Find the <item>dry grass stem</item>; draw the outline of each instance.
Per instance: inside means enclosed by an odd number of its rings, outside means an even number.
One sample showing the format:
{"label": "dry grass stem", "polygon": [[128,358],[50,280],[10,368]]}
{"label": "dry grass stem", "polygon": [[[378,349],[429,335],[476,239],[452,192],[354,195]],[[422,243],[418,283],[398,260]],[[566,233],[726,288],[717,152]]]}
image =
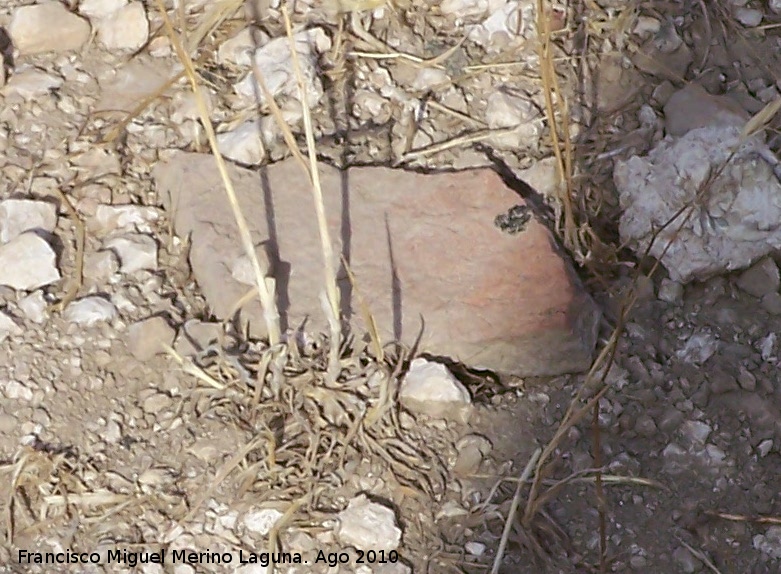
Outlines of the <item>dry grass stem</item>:
{"label": "dry grass stem", "polygon": [[398,59],[407,61],[417,68],[429,68],[444,69],[443,63],[453,55],[463,44],[467,38],[466,36],[458,42],[440,54],[431,58],[424,58],[417,56],[400,52],[375,52],[351,51],[347,53],[347,57],[381,60],[393,60]]}
{"label": "dry grass stem", "polygon": [[163,19],[166,31],[179,59],[183,65],[197,104],[198,112],[218,168],[239,232],[242,245],[253,269],[270,344],[275,347],[281,340],[280,319],[274,292],[267,281],[268,269],[263,269],[255,251],[253,240],[240,206],[228,172],[227,165],[218,148],[215,133],[198,81],[193,63],[175,31],[163,4],[162,0],[156,0],[158,8]]}
{"label": "dry grass stem", "polygon": [[443,142],[436,143],[421,149],[413,150],[403,154],[400,161],[403,163],[427,157],[441,152],[479,142],[495,137],[499,137],[513,133],[524,127],[524,125],[505,128],[500,128],[480,131],[475,133],[457,137]]}
{"label": "dry grass stem", "polygon": [[241,465],[247,455],[261,444],[269,439],[265,436],[261,436],[255,438],[249,442],[228,460],[217,472],[209,485],[192,506],[188,513],[181,519],[180,523],[185,523],[192,519],[201,507],[215,491],[219,486],[230,474],[234,469]]}
{"label": "dry grass stem", "polygon": [[372,352],[378,363],[384,363],[384,351],[376,320],[361,294],[357,284],[355,276],[347,262],[342,258],[343,263],[352,287],[353,294],[357,301],[363,319],[370,337]]}
{"label": "dry grass stem", "polygon": [[500,541],[491,570],[491,574],[498,574],[510,534],[512,530],[519,504],[520,504],[521,492],[524,485],[534,469],[541,454],[541,449],[537,447],[531,456],[518,480],[515,491],[505,523]]}
{"label": "dry grass stem", "polygon": [[753,523],[758,524],[762,524],[781,525],[781,517],[775,516],[743,515],[710,511],[706,511],[705,514],[728,521]]}
{"label": "dry grass stem", "polygon": [[325,211],[323,195],[317,162],[316,148],[310,108],[307,96],[305,83],[295,44],[291,23],[286,4],[281,10],[290,47],[294,71],[296,76],[302,109],[311,182],[324,262],[325,287],[327,299],[326,315],[330,329],[329,377],[334,381],[340,372],[339,358],[341,339],[340,299],[336,275],[336,262]]}
{"label": "dry grass stem", "polygon": [[741,140],[744,141],[765,130],[781,108],[781,98],[776,98],[767,104],[747,122],[741,132]]}
{"label": "dry grass stem", "polygon": [[[197,49],[201,42],[245,4],[245,0],[214,0],[204,6],[207,10],[206,14],[201,18],[197,27],[191,32],[186,34],[186,45],[187,53],[191,54]],[[185,20],[183,14],[179,14],[182,26],[182,33],[185,34]],[[185,1],[180,1],[178,6],[182,7],[185,5]]]}
{"label": "dry grass stem", "polygon": [[168,345],[164,345],[163,350],[179,364],[183,372],[191,375],[217,390],[225,390],[226,386],[217,381],[203,370],[192,362],[189,358],[185,358],[180,355],[172,348]]}
{"label": "dry grass stem", "polygon": [[698,550],[693,547],[676,535],[677,540],[686,548],[696,557],[701,561],[715,574],[721,574],[721,572],[705,554],[705,553]]}
{"label": "dry grass stem", "polygon": [[[563,215],[563,240],[565,245],[581,262],[585,260],[585,251],[578,236],[572,201],[574,191],[573,178],[573,152],[570,138],[569,113],[565,98],[560,89],[553,60],[553,45],[551,41],[551,31],[544,0],[536,0],[537,30],[539,38],[540,76],[542,81],[546,116],[548,123],[552,147],[556,161],[559,184],[556,189],[560,207],[560,211],[557,223],[561,227]],[[558,104],[558,115],[555,111]]]}
{"label": "dry grass stem", "polygon": [[476,118],[474,118],[466,114],[450,108],[439,103],[431,99],[425,102],[425,104],[428,108],[436,110],[470,124],[479,129],[488,129],[488,124]]}

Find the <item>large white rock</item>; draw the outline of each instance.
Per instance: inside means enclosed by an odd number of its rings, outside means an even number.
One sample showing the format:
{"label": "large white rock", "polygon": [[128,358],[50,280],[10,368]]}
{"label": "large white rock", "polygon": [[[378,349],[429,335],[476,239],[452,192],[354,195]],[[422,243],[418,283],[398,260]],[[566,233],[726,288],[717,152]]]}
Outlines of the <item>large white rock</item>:
{"label": "large white rock", "polygon": [[[743,141],[741,133],[745,120],[729,101],[712,96],[699,89],[687,88],[672,97],[665,108],[668,135],[644,157],[635,156],[615,164],[614,177],[623,211],[619,226],[621,239],[640,255],[646,251],[656,230],[662,229],[650,248],[650,255],[661,260],[673,280],[684,283],[744,267],[781,246],[781,185],[769,161],[776,162],[759,136]],[[675,221],[661,229],[677,213]]]}
{"label": "large white rock", "polygon": [[91,230],[102,233],[108,233],[119,230],[135,230],[147,233],[151,231],[151,224],[159,219],[159,214],[157,208],[129,204],[125,205],[110,205],[102,204],[97,206],[94,218],[88,222]]}
{"label": "large white rock", "polygon": [[156,242],[152,237],[142,234],[127,234],[122,236],[109,239],[104,243],[105,247],[115,252],[120,262],[120,271],[123,273],[132,273],[143,269],[152,270],[157,268],[158,247]]}
{"label": "large white rock", "polygon": [[56,265],[56,255],[48,243],[34,232],[26,232],[0,246],[0,285],[5,285],[18,290],[32,290],[55,282],[61,278]]}
{"label": "large white rock", "polygon": [[[254,63],[266,86],[273,96],[284,94],[299,99],[297,83],[289,42],[285,36],[270,41],[256,51],[254,57]],[[330,48],[330,40],[322,28],[312,28],[295,34],[294,35],[295,46],[304,81],[308,104],[314,107],[323,96],[323,88],[317,72],[317,55]],[[249,101],[255,101],[259,95],[262,102],[264,98],[255,81],[255,74],[251,71],[235,87],[236,93]]]}
{"label": "large white rock", "polygon": [[217,145],[221,154],[228,159],[246,165],[258,165],[265,159],[266,155],[262,135],[260,121],[250,121],[242,124],[233,130],[226,132],[217,135]]}
{"label": "large white rock", "polygon": [[27,231],[40,230],[50,233],[54,231],[57,221],[56,205],[48,202],[20,199],[8,199],[0,203],[0,244],[6,243]]}
{"label": "large white rock", "polygon": [[346,509],[339,513],[338,518],[339,522],[336,531],[336,536],[341,543],[362,550],[383,550],[388,551],[396,549],[400,543],[401,531],[396,525],[395,515],[392,509],[371,501],[363,494],[350,501]]}
{"label": "large white rock", "polygon": [[38,290],[19,300],[18,305],[21,310],[29,320],[39,324],[44,322],[47,317],[47,303],[41,290]]}
{"label": "large white rock", "polygon": [[61,77],[44,71],[32,68],[24,69],[13,75],[6,85],[3,88],[2,92],[9,98],[15,98],[27,101],[44,96],[49,95],[51,91],[61,87],[64,81]]}
{"label": "large white rock", "polygon": [[81,14],[91,19],[101,19],[109,16],[128,4],[128,0],[81,0],[78,5],[78,9]]}
{"label": "large white rock", "polygon": [[149,37],[149,24],[144,6],[141,2],[131,2],[95,21],[95,25],[97,29],[99,42],[109,50],[136,50],[142,47],[147,41]]}
{"label": "large white rock", "polygon": [[73,302],[66,308],[63,314],[64,318],[69,322],[75,323],[89,327],[99,322],[105,322],[113,320],[117,315],[116,307],[109,301],[101,297],[95,296],[89,296]]}
{"label": "large white rock", "polygon": [[54,1],[34,5],[18,7],[14,12],[8,31],[14,46],[22,55],[26,55],[50,52],[60,52],[77,49],[86,43],[90,35],[90,26],[87,21],[67,10],[62,3]]}
{"label": "large white rock", "polygon": [[399,397],[403,404],[412,410],[433,416],[457,415],[462,416],[461,409],[472,402],[468,391],[453,375],[445,365],[421,358],[417,358],[412,361],[407,373],[402,381],[399,392]]}

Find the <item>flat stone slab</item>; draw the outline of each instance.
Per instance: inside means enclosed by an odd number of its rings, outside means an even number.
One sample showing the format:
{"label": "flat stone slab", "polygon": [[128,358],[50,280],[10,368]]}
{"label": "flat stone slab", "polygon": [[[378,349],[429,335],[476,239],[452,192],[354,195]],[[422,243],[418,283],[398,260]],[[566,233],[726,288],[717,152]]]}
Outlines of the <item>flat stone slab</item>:
{"label": "flat stone slab", "polygon": [[[521,376],[557,374],[584,370],[590,366],[600,313],[567,262],[560,255],[549,230],[526,212],[523,200],[490,169],[428,175],[378,167],[340,170],[321,164],[320,171],[328,219],[336,254],[344,255],[356,277],[357,291],[374,316],[385,342],[398,340],[411,345],[424,327],[420,350],[453,358],[473,366]],[[277,281],[278,301],[284,328],[323,331],[326,325],[319,298],[324,286],[322,258],[311,189],[301,167],[292,159],[254,171],[231,166],[229,172],[256,244],[264,243]],[[235,222],[212,155],[177,153],[154,168],[158,191],[172,218],[177,235],[191,238],[190,262],[195,276],[216,317],[227,318],[250,286],[233,278],[246,279],[246,263]],[[358,301],[343,268],[339,274],[343,312],[357,332],[365,332]],[[239,312],[255,335],[264,331],[257,297]]]}

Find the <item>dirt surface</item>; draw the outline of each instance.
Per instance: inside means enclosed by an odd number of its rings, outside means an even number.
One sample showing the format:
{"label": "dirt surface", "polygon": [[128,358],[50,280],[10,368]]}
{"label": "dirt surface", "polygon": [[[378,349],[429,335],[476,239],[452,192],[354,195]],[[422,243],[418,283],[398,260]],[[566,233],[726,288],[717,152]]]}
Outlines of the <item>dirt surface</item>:
{"label": "dirt surface", "polygon": [[[0,572],[135,572],[127,555],[108,564],[107,552],[168,553],[166,564],[141,564],[142,573],[271,572],[273,568],[238,562],[278,550],[301,556],[302,565],[277,565],[280,572],[490,572],[521,473],[537,448],[550,443],[585,380],[583,376],[521,381],[455,369],[475,401],[467,421],[414,416],[390,402],[411,356],[391,345],[380,360],[361,339],[345,342],[340,377],[330,382],[326,373],[328,341],[317,333],[291,339],[284,353],[212,319],[187,266],[187,239],[174,237],[151,182],[150,171],[167,149],[208,150],[184,80],[137,109],[142,96],[179,70],[153,2],[144,5],[153,35],[135,55],[91,44],[73,52],[19,56],[1,42],[7,84],[0,99],[0,199],[31,197],[59,204],[56,240],[62,282],[37,291],[46,308],[38,322],[25,293],[0,287],[0,309],[18,325],[0,345],[0,509],[3,515]],[[661,135],[661,107],[674,89],[695,80],[713,93],[729,93],[751,115],[778,95],[777,2],[647,2],[638,7],[602,0],[564,5],[520,2],[525,19],[507,17],[514,34],[465,33],[503,2],[463,3],[463,14],[445,14],[458,2],[396,3],[368,13],[336,14],[299,3],[296,24],[322,27],[331,42],[317,64],[325,96],[314,112],[319,155],[336,164],[375,164],[422,169],[492,166],[532,199],[540,217],[555,228],[605,312],[600,346],[607,344],[633,282],[636,258],[616,246],[618,206],[611,180],[613,159],[646,152]],[[759,273],[718,277],[677,290],[660,276],[637,281],[638,302],[631,311],[603,392],[596,383],[579,394],[579,405],[599,391],[597,426],[589,409],[546,459],[535,513],[528,515],[530,487],[521,488],[518,509],[506,535],[501,572],[777,572],[781,567],[781,457],[781,402],[777,382],[778,271],[771,257]],[[172,12],[197,40],[193,55],[211,100],[211,118],[222,132],[269,110],[240,102],[233,89],[243,70],[217,61],[219,46],[248,26],[242,10],[217,19],[203,1]],[[516,182],[530,167],[551,166],[552,151],[534,16],[535,4],[546,6],[562,101],[566,100],[573,151],[573,209],[569,225],[547,168],[533,191]],[[155,269],[103,273],[96,257],[116,230],[96,222],[99,204],[150,206],[157,216],[130,227],[160,246]],[[117,307],[114,320],[81,325],[50,307],[63,297],[78,271],[78,220],[87,222],[84,274],[78,297],[97,293]],[[169,355],[146,356],[130,336],[132,324],[156,315],[176,329],[181,364]],[[361,565],[355,539],[344,530],[346,508],[367,503],[390,511],[369,524],[377,538]],[[24,558],[34,552],[99,553],[98,564],[34,565]],[[62,81],[29,95],[12,82],[24,71],[40,70]],[[263,38],[283,37],[282,21],[266,2],[257,2]],[[264,163],[289,154],[279,133],[269,127]],[[0,24],[7,29],[21,1],[0,6]],[[204,554],[173,564],[172,554],[184,550]],[[303,130],[295,116],[290,125],[303,142]],[[770,146],[776,152],[780,142],[771,129]],[[282,95],[287,112],[298,102]],[[201,38],[197,26],[214,20]],[[72,217],[60,193],[76,208]]]}

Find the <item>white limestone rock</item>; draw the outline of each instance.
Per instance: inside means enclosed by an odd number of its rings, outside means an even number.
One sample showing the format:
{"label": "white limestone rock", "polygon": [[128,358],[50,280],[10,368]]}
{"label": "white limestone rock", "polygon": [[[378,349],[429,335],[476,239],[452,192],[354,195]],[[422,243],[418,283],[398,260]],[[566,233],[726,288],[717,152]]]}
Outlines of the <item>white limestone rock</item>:
{"label": "white limestone rock", "polygon": [[256,121],[250,121],[242,124],[233,130],[216,135],[219,152],[226,158],[244,165],[259,165],[266,157],[265,147],[263,142],[260,123]]}
{"label": "white limestone rock", "polygon": [[97,206],[94,218],[89,223],[90,229],[96,232],[109,233],[120,230],[133,230],[146,233],[151,232],[151,224],[159,219],[159,211],[153,207],[128,204],[124,205],[110,205],[102,204]]}
{"label": "white limestone rock", "polygon": [[127,234],[122,236],[112,238],[103,243],[106,249],[110,249],[116,253],[120,263],[120,271],[123,273],[133,273],[140,270],[154,270],[157,268],[158,246],[155,240],[151,236],[142,234]]}
{"label": "white limestone rock", "polygon": [[[300,99],[288,40],[285,36],[270,41],[258,49],[254,55],[254,63],[272,96],[285,95]],[[315,107],[323,96],[323,88],[317,72],[317,56],[330,48],[331,41],[322,28],[313,28],[294,34],[296,51],[304,80],[308,106]],[[259,95],[261,102],[265,99],[255,81],[254,73],[250,71],[241,81],[234,86],[237,94],[249,102],[255,102]]]}
{"label": "white limestone rock", "polygon": [[80,0],[78,7],[79,13],[87,17],[91,20],[96,20],[108,17],[128,4],[128,0]]}
{"label": "white limestone rock", "polygon": [[99,19],[94,22],[98,32],[98,40],[107,50],[134,51],[145,45],[149,37],[149,24],[143,3],[135,1],[123,6],[103,18]]}
{"label": "white limestone rock", "polygon": [[41,290],[38,290],[19,300],[18,305],[21,310],[28,319],[33,322],[39,324],[45,322],[47,315],[47,303]]}
{"label": "white limestone rock", "polygon": [[377,551],[381,550],[388,551],[398,548],[401,537],[401,531],[396,525],[395,514],[392,509],[371,501],[364,494],[350,500],[346,509],[339,513],[336,534],[339,541],[346,546],[351,546],[364,551],[373,550]]}
{"label": "white limestone rock", "polygon": [[[217,54],[217,62],[224,65],[229,64],[243,67],[247,67],[251,66],[251,59],[253,52],[257,49],[258,45],[254,37],[252,28],[248,28],[243,29],[236,35],[222,43],[218,49]],[[268,36],[260,32],[254,32],[261,35],[257,39],[262,43],[268,42]]]}
{"label": "white limestone rock", "polygon": [[100,322],[109,322],[113,320],[117,317],[117,312],[116,308],[110,301],[98,296],[89,296],[73,302],[67,306],[63,314],[66,321],[88,327]]}
{"label": "white limestone rock", "polygon": [[9,98],[27,101],[45,96],[51,93],[51,91],[61,87],[64,82],[63,78],[54,74],[33,68],[21,70],[14,74],[3,88],[2,92]]}
{"label": "white limestone rock", "polygon": [[266,536],[277,522],[283,515],[283,513],[273,508],[264,508],[251,511],[246,514],[243,519],[244,526],[250,531],[261,536]]}
{"label": "white limestone rock", "polygon": [[[637,253],[644,253],[651,243],[650,254],[661,260],[673,280],[684,284],[696,279],[703,280],[720,273],[745,268],[760,258],[781,247],[781,184],[773,171],[778,169],[778,162],[759,135],[746,140],[740,136],[746,117],[725,98],[710,95],[697,86],[684,89],[672,96],[665,107],[667,136],[644,157],[635,156],[615,164],[614,177],[623,213],[619,225],[620,238]],[[701,191],[706,184],[709,189],[703,198]],[[655,231],[662,230],[651,244]]]}
{"label": "white limestone rock", "polygon": [[56,256],[50,245],[35,232],[29,231],[19,235],[10,241],[0,246],[0,285],[5,285],[15,289],[29,291],[55,282],[60,279],[60,274],[56,264]]}
{"label": "white limestone rock", "polygon": [[542,127],[539,119],[540,113],[534,104],[528,99],[514,96],[500,90],[492,93],[488,96],[485,118],[488,125],[491,129],[518,128],[512,132],[493,136],[491,140],[495,146],[504,149],[515,150],[529,145],[529,142],[538,142]]}
{"label": "white limestone rock", "polygon": [[23,199],[8,199],[0,203],[0,244],[5,244],[27,231],[37,230],[52,233],[57,225],[57,214],[55,204],[47,202]]}
{"label": "white limestone rock", "polygon": [[33,5],[18,7],[14,11],[8,31],[14,46],[22,55],[29,55],[50,52],[63,52],[80,48],[88,41],[91,31],[89,23],[77,15],[67,10],[64,4],[56,1],[51,1]]}
{"label": "white limestone rock", "polygon": [[0,342],[4,341],[9,337],[21,335],[23,331],[22,329],[11,316],[4,312],[0,312]]}
{"label": "white limestone rock", "polygon": [[471,403],[471,399],[467,390],[452,374],[444,365],[421,358],[417,358],[411,362],[409,370],[402,381],[399,393],[399,397],[403,405],[412,411],[435,417],[441,417],[463,419],[466,414]]}

